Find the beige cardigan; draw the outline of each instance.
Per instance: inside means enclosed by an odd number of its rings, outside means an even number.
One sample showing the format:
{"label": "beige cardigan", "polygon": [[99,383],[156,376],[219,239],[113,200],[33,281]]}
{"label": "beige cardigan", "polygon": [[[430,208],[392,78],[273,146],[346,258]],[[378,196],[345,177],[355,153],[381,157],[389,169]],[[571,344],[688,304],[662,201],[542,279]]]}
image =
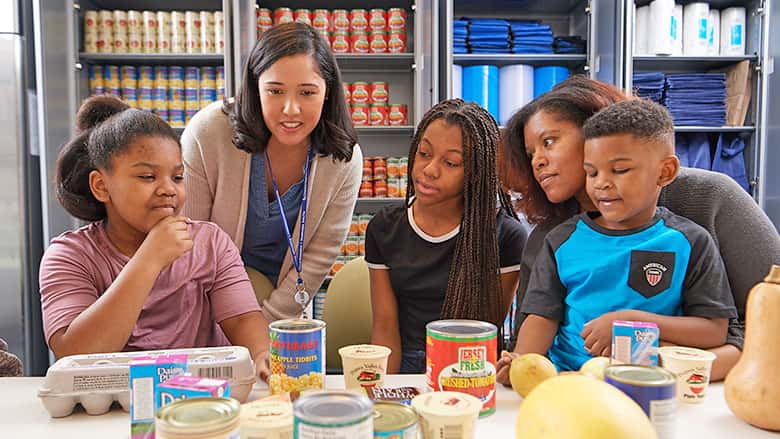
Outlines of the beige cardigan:
{"label": "beige cardigan", "polygon": [[[222,111],[222,102],[216,102],[197,113],[186,127],[181,139],[185,168],[185,184],[187,195],[183,213],[192,219],[213,221],[228,233],[238,248],[242,248],[247,213],[251,155],[232,145],[232,128],[227,117]],[[362,176],[362,153],[359,145],[355,145],[351,161],[346,163],[334,160],[330,157],[315,156],[310,173],[310,193],[304,240],[302,276],[311,298],[328,273],[340,250],[349,228]],[[270,298],[262,303],[263,315],[269,321],[300,316],[301,310],[293,298],[297,276],[288,250],[282,264],[278,283]],[[297,221],[292,240],[296,246],[300,225]]]}

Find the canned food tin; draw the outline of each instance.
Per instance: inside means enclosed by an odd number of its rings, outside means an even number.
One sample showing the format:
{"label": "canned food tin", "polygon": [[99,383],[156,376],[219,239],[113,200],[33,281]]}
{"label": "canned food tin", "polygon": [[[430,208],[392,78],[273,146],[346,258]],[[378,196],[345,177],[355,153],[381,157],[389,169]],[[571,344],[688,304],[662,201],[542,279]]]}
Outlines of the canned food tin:
{"label": "canned food tin", "polygon": [[379,179],[383,180],[387,178],[387,160],[383,157],[375,157],[373,160],[373,174],[375,180]]}
{"label": "canned food tin", "polygon": [[320,31],[330,32],[332,30],[331,23],[331,17],[330,12],[326,9],[315,9],[313,13],[312,22],[312,26],[316,29]]}
{"label": "canned food tin", "polygon": [[397,177],[388,177],[387,184],[387,189],[388,197],[395,198],[399,198],[401,193],[400,186],[400,179]]}
{"label": "canned food tin", "polygon": [[103,78],[106,86],[110,87],[114,86],[119,88],[121,84],[119,72],[119,67],[115,65],[107,65],[103,67]]}
{"label": "canned food tin", "polygon": [[83,51],[87,53],[98,53],[97,41],[98,39],[98,32],[95,26],[94,28],[84,30],[83,47]]}
{"label": "canned food tin", "polygon": [[144,49],[144,42],[142,34],[142,30],[141,32],[132,32],[128,34],[128,38],[127,43],[128,49],[127,49],[129,53],[143,53]]}
{"label": "canned food tin", "polygon": [[201,27],[202,25],[199,12],[197,11],[186,11],[185,14],[186,30],[185,28],[186,36],[186,49],[187,53],[201,53],[202,49],[201,38]]}
{"label": "canned food tin", "polygon": [[282,7],[274,10],[274,25],[289,23],[294,21],[294,17],[293,12],[290,8]]}
{"label": "canned food tin", "polygon": [[217,92],[215,88],[206,88],[202,87],[199,91],[199,108],[204,108],[217,100]]}
{"label": "canned food tin", "polygon": [[495,397],[497,346],[497,327],[490,323],[471,320],[440,320],[431,322],[426,325],[426,370],[427,388],[436,391],[451,391],[467,393],[480,399],[484,403],[479,416],[486,416],[495,412]]}
{"label": "canned food tin", "polygon": [[401,198],[405,198],[407,194],[408,182],[408,180],[406,176],[402,176],[400,180],[400,196]]}
{"label": "canned food tin", "polygon": [[185,83],[184,80],[184,68],[181,66],[169,66],[169,87],[174,88],[184,88]]}
{"label": "canned food tin", "polygon": [[154,85],[155,76],[154,75],[154,68],[151,66],[141,66],[138,68],[139,74],[138,86],[143,88],[147,88],[151,89]]}
{"label": "canned food tin", "polygon": [[389,100],[389,88],[387,82],[382,81],[380,82],[373,82],[369,85],[368,89],[369,93],[369,103],[376,104],[387,104]]}
{"label": "canned food tin", "polygon": [[332,15],[332,31],[344,31],[346,32],[350,30],[350,19],[347,10],[341,9],[334,9]]}
{"label": "canned food tin", "polygon": [[257,30],[259,34],[262,34],[273,26],[273,19],[272,14],[270,9],[266,8],[259,8],[257,11]]}
{"label": "canned food tin", "polygon": [[88,31],[93,31],[97,32],[98,28],[98,11],[94,10],[86,10],[85,13],[83,23],[85,33]]}
{"label": "canned food tin", "polygon": [[349,83],[343,82],[343,89],[345,100],[345,101],[348,105],[352,103],[351,98],[351,93],[350,89],[351,87]]}
{"label": "canned food tin", "polygon": [[353,104],[368,104],[370,101],[369,83],[360,81],[358,82],[353,82],[351,85],[351,99]]}
{"label": "canned food tin", "polygon": [[112,53],[128,53],[128,49],[129,45],[128,36],[126,33],[122,34],[116,33],[118,34],[114,34]]}
{"label": "canned food tin", "polygon": [[400,163],[400,159],[397,157],[389,157],[387,160],[387,172],[388,178],[398,178],[401,176],[399,167]]}
{"label": "canned food tin", "polygon": [[370,107],[370,111],[369,118],[371,126],[381,126],[389,124],[387,121],[388,109],[387,105],[379,103],[380,104],[372,104]]}
{"label": "canned food tin", "polygon": [[334,53],[346,53],[350,52],[350,39],[347,31],[343,31],[337,30],[332,33],[331,38],[331,48]]}
{"label": "canned food tin", "polygon": [[604,381],[618,388],[639,404],[648,416],[656,429],[659,439],[670,439],[674,437],[677,404],[676,391],[676,376],[665,369],[654,366],[630,365],[613,365],[606,368],[604,374]]}
{"label": "canned food tin", "polygon": [[225,97],[224,88],[225,90],[224,67],[219,65],[216,70],[216,81],[217,95],[219,99],[223,99]]}
{"label": "canned food tin", "polygon": [[214,12],[214,30],[215,52],[218,53],[224,53],[224,14],[220,11]]}
{"label": "canned food tin", "polygon": [[367,33],[363,31],[352,31],[350,39],[351,53],[369,53],[370,48],[369,45],[369,41]]}
{"label": "canned food tin", "polygon": [[358,222],[359,232],[361,235],[365,235],[368,225],[372,218],[373,217],[369,214],[360,214],[359,217]]}
{"label": "canned food tin", "polygon": [[185,125],[190,122],[193,117],[198,113],[199,107],[194,109],[187,108],[185,111]]}
{"label": "canned food tin", "polygon": [[99,10],[98,13],[98,18],[97,22],[98,30],[111,33],[113,32],[114,18],[113,12],[109,10]]}
{"label": "canned food tin", "polygon": [[394,30],[389,33],[388,42],[388,52],[393,53],[401,53],[406,52],[406,46],[407,42],[406,31],[402,30]]}
{"label": "canned food tin", "polygon": [[363,181],[361,184],[359,191],[359,197],[364,198],[368,198],[373,197],[374,194],[373,189],[373,183],[370,181]]}
{"label": "canned food tin", "polygon": [[402,157],[400,158],[399,159],[399,169],[400,175],[405,179],[408,173],[408,157]]}
{"label": "canned food tin", "polygon": [[349,14],[350,27],[349,29],[351,33],[358,32],[367,32],[369,23],[368,22],[368,12],[364,9],[352,9]]}
{"label": "canned food tin", "polygon": [[352,217],[348,234],[358,235],[359,233],[358,223],[359,219],[359,215],[353,215]]}
{"label": "canned food tin", "polygon": [[177,109],[171,108],[169,111],[169,122],[172,127],[177,128],[183,128],[185,125],[185,117],[183,109]]}
{"label": "canned food tin", "polygon": [[383,180],[374,180],[373,185],[374,197],[383,198],[387,197],[388,192],[386,180],[382,179]]}
{"label": "canned food tin", "polygon": [[169,117],[169,112],[167,108],[155,108],[153,111],[160,119],[170,124]]}
{"label": "canned food tin", "polygon": [[95,47],[98,53],[113,53],[113,35],[111,31],[99,30],[95,42]]}
{"label": "canned food tin", "polygon": [[240,435],[240,404],[236,400],[229,398],[194,398],[180,400],[160,408],[156,415],[155,426],[155,438],[160,439],[180,439],[197,437],[199,439],[237,439]]}
{"label": "canned food tin", "polygon": [[326,437],[330,439],[373,439],[373,403],[364,395],[345,391],[316,392],[302,396],[293,403],[294,420],[294,438],[305,438]]}
{"label": "canned food tin", "polygon": [[358,255],[359,251],[359,239],[357,235],[351,235],[346,238],[344,249],[345,249],[344,254],[347,256]]}
{"label": "canned food tin", "polygon": [[201,88],[216,88],[216,71],[215,67],[209,66],[205,66],[200,68],[200,84]]}
{"label": "canned food tin", "polygon": [[171,53],[185,53],[187,48],[187,22],[185,13],[180,11],[171,11]]}
{"label": "canned food tin", "polygon": [[142,87],[138,89],[139,97],[138,103],[140,109],[145,111],[152,112],[154,108],[153,93],[152,88],[146,87]]}
{"label": "canned food tin", "polygon": [[138,74],[136,66],[121,66],[120,69],[121,86],[124,88],[137,88],[138,84]]}
{"label": "canned food tin", "polygon": [[170,53],[172,45],[171,39],[172,37],[172,20],[171,13],[166,11],[158,11],[157,14],[158,31],[157,48],[158,53]]}
{"label": "canned food tin", "polygon": [[252,402],[242,405],[240,417],[241,419],[241,439],[254,439],[258,438],[271,439],[292,439],[293,419],[292,403],[285,401],[261,400]]}
{"label": "canned food tin", "polygon": [[400,403],[385,401],[374,402],[373,424],[374,422],[374,439],[416,439],[418,434],[417,421],[417,416],[413,409]]}
{"label": "canned food tin", "polygon": [[199,99],[199,88],[191,88],[187,87],[185,90],[185,109],[198,109],[199,107],[198,103]]}
{"label": "canned food tin", "polygon": [[270,335],[270,360],[271,376],[269,380],[269,386],[272,394],[310,389],[323,389],[325,372],[325,322],[317,320],[293,319],[274,321],[269,325]]}
{"label": "canned food tin", "polygon": [[113,12],[114,20],[113,25],[113,29],[114,33],[128,33],[128,16],[127,11],[121,10],[114,10]]}
{"label": "canned food tin", "polygon": [[209,11],[200,11],[201,32],[200,39],[202,53],[216,53],[215,28],[215,16],[213,12]]}
{"label": "canned food tin", "polygon": [[380,31],[372,31],[369,40],[369,49],[371,53],[383,53],[387,52],[388,46],[387,37],[387,33],[384,31],[378,30]]}
{"label": "canned food tin", "polygon": [[387,31],[387,12],[382,9],[371,9],[369,13],[369,31]]}
{"label": "canned food tin", "polygon": [[311,13],[309,9],[296,9],[293,14],[293,18],[295,22],[305,24],[312,25]]}
{"label": "canned food tin", "polygon": [[419,423],[422,437],[426,439],[431,438],[454,439],[474,439],[474,429],[482,403],[479,399],[473,396],[459,392],[443,392],[421,393],[412,399],[412,407],[419,416]]}
{"label": "canned food tin", "polygon": [[196,89],[199,87],[200,77],[200,68],[192,66],[186,66],[185,69],[185,88],[189,88]]}
{"label": "canned food tin", "polygon": [[103,75],[103,70],[101,66],[90,65],[88,70],[89,78],[89,86],[91,95],[100,95],[105,93],[105,85]]}
{"label": "canned food tin", "polygon": [[351,116],[353,125],[358,126],[364,126],[368,125],[369,121],[369,108],[367,104],[361,103],[357,103],[352,105],[352,111]]}
{"label": "canned food tin", "polygon": [[405,125],[407,122],[407,106],[404,104],[391,104],[389,109],[388,120],[389,125]]}
{"label": "canned food tin", "polygon": [[158,28],[157,15],[156,11],[145,10],[142,13],[144,40],[143,38],[144,49],[144,53],[157,53]]}
{"label": "canned food tin", "polygon": [[401,8],[392,8],[388,10],[388,28],[390,31],[397,30],[406,30],[406,21],[407,15],[405,10]]}

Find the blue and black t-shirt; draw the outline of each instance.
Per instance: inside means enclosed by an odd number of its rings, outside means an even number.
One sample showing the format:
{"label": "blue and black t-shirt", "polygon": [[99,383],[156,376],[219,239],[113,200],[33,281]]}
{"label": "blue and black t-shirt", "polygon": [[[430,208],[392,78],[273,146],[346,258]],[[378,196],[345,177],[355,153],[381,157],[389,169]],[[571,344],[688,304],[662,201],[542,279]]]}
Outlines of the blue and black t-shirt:
{"label": "blue and black t-shirt", "polygon": [[733,318],[737,315],[724,266],[717,248],[707,231],[688,219],[673,214],[665,208],[659,206],[652,221],[641,228],[617,231],[604,228],[593,221],[593,213],[578,215],[556,227],[547,235],[544,246],[533,267],[527,292],[522,304],[522,312],[539,315],[559,322],[559,329],[548,354],[560,370],[578,370],[591,356],[585,348],[581,333],[586,323],[608,312],[630,309],[671,316],[692,316],[710,318]]}

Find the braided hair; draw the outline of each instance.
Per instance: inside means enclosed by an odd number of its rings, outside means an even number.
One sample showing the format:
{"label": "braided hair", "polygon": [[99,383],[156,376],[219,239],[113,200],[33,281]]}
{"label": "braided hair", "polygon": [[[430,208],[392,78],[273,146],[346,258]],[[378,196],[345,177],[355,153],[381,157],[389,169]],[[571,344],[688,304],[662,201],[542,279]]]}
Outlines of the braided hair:
{"label": "braided hair", "polygon": [[496,158],[499,135],[498,124],[488,112],[474,103],[467,103],[460,99],[451,99],[440,102],[425,114],[414,135],[408,158],[406,206],[410,203],[414,194],[412,171],[417,151],[423,135],[430,124],[438,119],[461,128],[464,153],[464,169],[463,210],[460,231],[456,239],[453,261],[450,268],[447,288],[440,317],[450,319],[470,319],[490,322],[501,328],[506,304],[501,303],[501,291],[498,248],[496,229],[496,203],[514,218],[508,195],[500,189],[496,168]]}

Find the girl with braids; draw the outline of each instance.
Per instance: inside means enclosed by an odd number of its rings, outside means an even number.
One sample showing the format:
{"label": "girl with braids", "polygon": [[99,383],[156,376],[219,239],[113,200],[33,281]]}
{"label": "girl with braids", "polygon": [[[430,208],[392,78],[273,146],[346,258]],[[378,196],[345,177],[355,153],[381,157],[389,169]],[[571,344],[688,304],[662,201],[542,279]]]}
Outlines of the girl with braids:
{"label": "girl with braids", "polygon": [[91,97],[82,106],[78,115],[78,135],[61,150],[56,169],[56,192],[58,200],[70,214],[91,224],[53,239],[42,260],[40,270],[40,289],[44,331],[47,343],[57,357],[89,353],[233,345],[247,346],[258,365],[258,372],[265,371],[262,353],[267,347],[267,324],[261,313],[238,251],[228,235],[212,223],[191,220],[179,214],[185,199],[182,154],[177,135],[167,124],[153,114],[129,108],[114,97]]}
{"label": "girl with braids", "polygon": [[501,191],[496,174],[495,160],[499,134],[497,124],[488,112],[475,104],[453,99],[439,103],[426,113],[416,130],[409,155],[407,198],[405,206],[382,209],[370,222],[366,234],[366,258],[370,271],[373,318],[372,343],[390,347],[392,351],[387,373],[422,373],[425,369],[425,324],[441,318],[475,319],[490,322],[500,327],[513,299],[518,282],[518,269],[527,233],[510,208],[507,195]]}

